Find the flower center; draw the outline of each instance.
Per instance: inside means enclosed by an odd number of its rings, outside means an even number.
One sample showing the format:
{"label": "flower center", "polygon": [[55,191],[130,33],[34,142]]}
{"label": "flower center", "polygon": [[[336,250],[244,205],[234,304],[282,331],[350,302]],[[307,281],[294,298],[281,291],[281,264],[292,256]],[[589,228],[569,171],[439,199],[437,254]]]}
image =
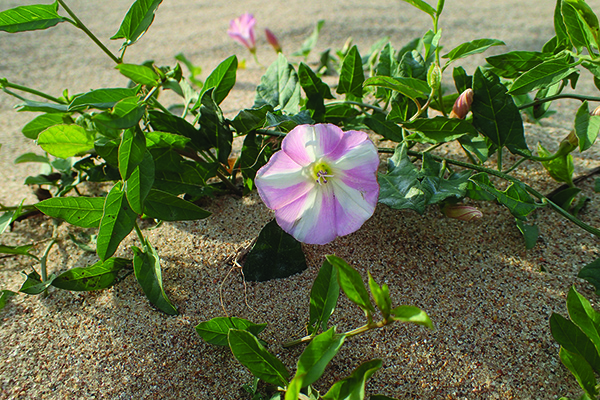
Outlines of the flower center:
{"label": "flower center", "polygon": [[321,185],[328,182],[327,178],[332,178],[333,176],[331,169],[326,163],[322,162],[318,162],[313,165],[312,172],[313,176],[316,182]]}

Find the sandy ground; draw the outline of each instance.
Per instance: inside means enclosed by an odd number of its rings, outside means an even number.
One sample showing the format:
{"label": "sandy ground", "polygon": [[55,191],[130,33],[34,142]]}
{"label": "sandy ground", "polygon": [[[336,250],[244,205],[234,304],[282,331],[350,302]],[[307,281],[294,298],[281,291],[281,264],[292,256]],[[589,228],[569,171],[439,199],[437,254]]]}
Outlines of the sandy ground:
{"label": "sandy ground", "polygon": [[[51,290],[48,297],[15,296],[0,314],[0,399],[245,399],[241,386],[252,378],[227,350],[204,343],[193,329],[199,322],[225,315],[219,301],[219,287],[223,284],[224,307],[229,314],[269,324],[262,337],[293,373],[301,348],[283,349],[281,342],[301,336],[308,317],[308,294],[325,254],[336,254],[354,265],[365,278],[369,270],[375,279],[390,286],[394,304],[414,304],[427,311],[438,330],[397,324],[348,341],[316,386],[322,392],[367,359],[382,358],[383,366],[368,383],[367,392],[403,399],[551,399],[580,393],[577,383],[558,359],[558,346],[549,334],[548,319],[553,311],[566,315],[565,298],[571,284],[596,304],[592,286],[575,277],[580,269],[600,254],[599,240],[546,210],[540,210],[535,220],[542,233],[535,249],[527,250],[509,212],[498,204],[478,203],[485,216],[478,222],[469,224],[443,218],[435,207],[420,216],[411,211],[399,212],[382,205],[360,231],[325,246],[304,246],[309,267],[304,273],[283,280],[248,284],[246,293],[239,273],[230,274],[225,259],[253,239],[272,216],[255,193],[241,199],[220,196],[206,207],[214,214],[207,220],[167,224],[145,233],[161,254],[165,289],[182,314],[170,317],[151,308],[133,276],[111,289],[89,294]],[[238,83],[222,107],[229,117],[251,104],[262,71],[226,33],[229,20],[244,12],[254,12],[260,29],[268,27],[278,35],[287,54],[297,50],[318,19],[326,20],[316,51],[340,47],[350,35],[363,51],[384,35],[398,48],[429,29],[430,19],[400,0],[270,1],[246,0],[213,2],[182,0],[162,3],[152,29],[127,53],[126,62],[139,63],[152,58],[158,65],[174,65],[173,55],[181,52],[204,69],[203,77],[232,52],[247,60],[247,69],[238,71]],[[11,35],[0,31],[0,76],[58,96],[65,87],[72,93],[127,84],[108,58],[69,24],[45,31]],[[447,50],[464,41],[487,37],[505,40],[507,47],[494,49],[486,54],[517,50],[538,50],[552,35],[553,1],[488,1],[453,0],[447,2],[441,25]],[[19,133],[32,114],[14,112],[15,98],[0,94],[0,203],[12,205],[36,200],[22,181],[38,171],[35,164],[13,165],[14,157],[28,151],[41,151]],[[90,2],[68,1],[80,17],[105,43],[115,33],[131,1]],[[525,124],[530,149],[539,141],[552,150],[571,128],[577,101],[560,101],[552,107],[559,112],[539,125]],[[80,252],[66,237],[72,228],[60,226],[60,243],[50,255],[52,273],[95,262],[94,256]],[[28,244],[51,236],[51,220],[40,218],[19,223],[0,239],[4,245]],[[30,259],[11,257],[0,260],[0,288],[18,290],[22,281],[19,272],[35,265]],[[333,319],[340,332],[363,324],[362,312],[342,298]],[[589,224],[600,226],[600,195],[593,192],[593,177],[579,185],[591,200],[580,217]],[[557,187],[536,165],[525,165],[516,173],[544,193]],[[598,152],[575,153],[577,175],[598,165]],[[258,53],[265,66],[276,57],[261,36]],[[136,240],[129,236],[117,254],[131,258],[129,247]],[[2,0],[1,11],[33,1]],[[462,63],[470,74],[483,58],[475,57]],[[580,80],[584,92],[595,93],[587,74]],[[120,43],[111,42],[108,47],[117,52]],[[600,0],[588,2],[600,11]]]}

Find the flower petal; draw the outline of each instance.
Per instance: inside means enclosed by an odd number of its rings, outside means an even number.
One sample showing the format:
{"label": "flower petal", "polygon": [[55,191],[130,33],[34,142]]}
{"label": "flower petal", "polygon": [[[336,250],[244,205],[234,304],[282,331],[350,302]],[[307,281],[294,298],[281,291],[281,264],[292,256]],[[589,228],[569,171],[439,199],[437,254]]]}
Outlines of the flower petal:
{"label": "flower petal", "polygon": [[281,208],[276,211],[276,219],[281,228],[299,241],[310,244],[325,244],[330,242],[336,238],[337,234],[335,220],[335,202],[331,186],[327,185],[322,185],[314,189],[295,201]]}
{"label": "flower petal", "polygon": [[344,132],[336,126],[331,124],[320,124],[316,125],[299,125],[287,134],[282,143],[282,150],[286,152],[294,161],[301,165],[306,166],[335,150],[338,146],[338,144],[344,135]]}
{"label": "flower petal", "polygon": [[341,179],[331,180],[334,187],[335,199],[335,215],[336,231],[338,236],[343,236],[356,231],[371,217],[374,212],[378,198],[379,188],[375,180],[375,187],[371,187],[371,190],[359,190],[345,184]]}
{"label": "flower petal", "polygon": [[303,167],[296,163],[282,151],[277,151],[270,159],[268,163],[258,170],[255,181],[260,197],[269,208],[275,210],[288,204],[304,195],[316,185],[312,180],[307,178],[304,174]]}

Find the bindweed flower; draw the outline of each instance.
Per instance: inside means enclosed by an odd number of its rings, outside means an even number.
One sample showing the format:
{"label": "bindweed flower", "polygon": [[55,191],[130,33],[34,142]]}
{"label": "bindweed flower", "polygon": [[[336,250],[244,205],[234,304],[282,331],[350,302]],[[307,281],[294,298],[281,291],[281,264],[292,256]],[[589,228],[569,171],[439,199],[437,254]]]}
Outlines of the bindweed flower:
{"label": "bindweed flower", "polygon": [[265,28],[265,34],[268,42],[274,49],[277,53],[283,52],[277,38],[273,32],[267,28],[266,30]]}
{"label": "bindweed flower", "polygon": [[445,215],[450,218],[456,219],[467,222],[477,220],[483,217],[483,213],[479,210],[477,208],[465,205],[445,205],[442,210]]}
{"label": "bindweed flower", "polygon": [[473,89],[469,88],[462,92],[455,102],[452,110],[450,114],[450,118],[455,118],[464,119],[467,115],[471,108],[473,101],[474,97],[474,93]]}
{"label": "bindweed flower", "polygon": [[230,37],[243,45],[254,55],[256,51],[256,45],[254,28],[256,21],[252,14],[247,13],[230,21],[230,26],[227,32]]}
{"label": "bindweed flower", "polygon": [[255,182],[260,196],[268,208],[275,210],[276,219],[280,227],[299,241],[311,244],[325,244],[339,237],[357,231],[373,213],[378,200],[379,190],[376,174],[379,163],[378,151],[365,132],[357,131],[343,131],[333,124],[299,125],[288,133],[282,143],[282,149],[274,154],[266,165],[257,172]]}

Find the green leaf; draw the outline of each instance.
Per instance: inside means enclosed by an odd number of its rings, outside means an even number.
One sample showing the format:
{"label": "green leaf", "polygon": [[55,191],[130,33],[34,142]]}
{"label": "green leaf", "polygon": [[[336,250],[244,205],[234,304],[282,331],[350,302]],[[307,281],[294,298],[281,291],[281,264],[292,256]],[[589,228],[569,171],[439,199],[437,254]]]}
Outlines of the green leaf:
{"label": "green leaf", "polygon": [[[154,188],[173,194],[180,194],[185,193],[194,196],[202,196],[207,194],[206,180],[215,176],[217,169],[217,165],[213,163],[212,164],[189,162],[181,162],[177,164],[177,171],[158,169],[165,161],[158,159],[154,156],[157,169],[155,174]],[[176,152],[175,155],[179,156]]]}
{"label": "green leaf", "polygon": [[310,112],[307,110],[303,110],[296,114],[291,116],[282,114],[279,112],[274,113],[268,112],[266,117],[266,121],[265,128],[276,128],[280,131],[289,132],[298,125],[307,124],[314,124],[315,122],[310,116]]}
{"label": "green leaf", "polygon": [[300,243],[290,235],[282,230],[274,219],[263,227],[254,246],[247,256],[243,268],[243,272],[247,281],[262,281],[287,277],[300,272],[307,268],[305,257]]}
{"label": "green leaf", "polygon": [[506,45],[503,41],[495,39],[479,39],[464,43],[463,43],[452,50],[448,53],[442,56],[444,58],[449,58],[444,67],[444,70],[447,65],[456,60],[462,58],[472,55],[481,53],[487,50],[489,47],[501,45]]}
{"label": "green leaf", "polygon": [[325,20],[319,20],[316,25],[311,34],[302,44],[300,50],[291,54],[294,56],[302,56],[306,59],[316,44],[318,40],[319,34],[322,28],[325,23]]}
{"label": "green leaf", "polygon": [[94,90],[77,96],[69,105],[69,111],[88,108],[101,109],[109,109],[115,106],[120,101],[126,98],[136,96],[141,88],[137,86],[132,88],[106,88]]}
{"label": "green leaf", "polygon": [[[552,178],[559,182],[565,182],[571,185],[573,181],[572,178],[574,170],[573,158],[571,154],[564,155],[549,161],[543,161],[541,162],[543,166]],[[544,148],[540,142],[538,142],[538,153],[540,157],[550,157],[552,154]]]}
{"label": "green leaf", "polygon": [[9,211],[2,213],[0,216],[0,235],[6,231],[6,230],[14,220],[16,216],[14,211]]}
{"label": "green leaf", "polygon": [[333,255],[328,255],[326,258],[328,262],[338,270],[338,281],[340,286],[350,301],[358,305],[368,315],[374,312],[375,310],[370,300],[369,295],[366,289],[360,274],[342,259]]}
{"label": "green leaf", "polygon": [[600,356],[591,340],[571,321],[565,318],[559,314],[553,313],[550,319],[550,327],[552,335],[557,342],[565,349],[572,353],[580,356],[598,373],[600,370]]}
{"label": "green leaf", "polygon": [[126,185],[126,194],[128,202],[134,212],[141,215],[144,211],[144,203],[154,183],[155,175],[155,164],[150,151],[146,150],[141,162],[133,171],[127,180]]}
{"label": "green leaf", "polygon": [[102,218],[105,200],[107,200],[103,197],[57,197],[44,200],[34,206],[43,213],[51,217],[63,219],[70,224],[84,228],[99,227]]}
{"label": "green leaf", "polygon": [[587,101],[584,101],[577,111],[575,121],[575,133],[579,140],[579,145],[580,153],[590,148],[596,141],[600,127],[600,116],[591,116],[589,110]]}
{"label": "green leaf", "polygon": [[229,156],[231,153],[232,147],[233,135],[228,124],[224,119],[222,111],[216,102],[212,98],[213,89],[211,89],[202,96],[200,110],[199,108],[200,115],[199,122],[202,135],[207,138],[211,144],[216,150],[218,160],[227,166]]}
{"label": "green leaf", "polygon": [[527,149],[521,115],[511,96],[506,92],[506,88],[499,80],[498,76],[491,72],[478,68],[475,73],[473,79],[474,101],[471,110],[473,114],[473,126],[499,148],[505,146],[512,152]]}
{"label": "green leaf", "polygon": [[191,139],[192,144],[199,150],[207,150],[211,148],[211,142],[201,131],[197,130],[194,126],[184,119],[176,116],[167,114],[156,110],[152,110],[148,112],[152,128],[156,131],[161,131],[181,135]]}
{"label": "green leaf", "polygon": [[363,400],[365,395],[365,388],[367,380],[382,366],[382,360],[376,359],[364,363],[357,367],[350,376],[335,383],[323,397],[324,400]]}
{"label": "green leaf", "polygon": [[23,255],[28,256],[37,260],[39,259],[34,255],[28,252],[34,246],[32,245],[10,246],[4,245],[0,245],[0,254],[8,254]]}
{"label": "green leaf", "polygon": [[500,191],[495,188],[489,179],[488,175],[484,173],[478,173],[469,178],[469,179],[486,192],[494,196],[502,205],[506,206],[517,219],[526,220],[526,216],[538,207],[526,190],[517,183],[512,182],[505,191]]}
{"label": "green leaf", "polygon": [[348,52],[344,58],[341,69],[338,86],[336,92],[339,94],[345,94],[353,96],[360,99],[363,95],[363,84],[365,80],[362,60],[356,45],[354,45]]}
{"label": "green leaf", "polygon": [[58,15],[58,1],[52,4],[44,5],[30,5],[17,7],[0,12],[0,31],[11,33],[46,29],[68,20]]}
{"label": "green leaf", "polygon": [[222,62],[215,68],[207,78],[203,86],[196,104],[192,109],[197,109],[200,105],[200,101],[205,92],[214,87],[213,94],[213,98],[216,104],[220,104],[227,96],[235,84],[238,65],[237,57],[234,54]]}
{"label": "green leaf", "polygon": [[66,114],[50,113],[52,114],[43,114],[36,117],[28,123],[23,127],[22,132],[24,136],[30,139],[36,140],[41,132],[52,126],[62,124],[64,123],[64,119],[69,116]]}
{"label": "green leaf", "polygon": [[526,249],[532,249],[536,245],[539,234],[539,230],[537,225],[527,225],[522,221],[516,218],[516,223],[517,227],[523,236],[524,238]]}
{"label": "green leaf", "polygon": [[593,285],[596,289],[596,294],[600,296],[600,257],[592,262],[584,266],[578,273],[578,277],[586,280]]}
{"label": "green leaf", "polygon": [[14,160],[14,164],[26,163],[30,162],[41,163],[49,164],[50,160],[46,156],[42,156],[34,153],[26,153],[21,155]]}
{"label": "green leaf", "polygon": [[371,293],[376,305],[381,312],[384,319],[387,319],[390,314],[391,310],[391,299],[389,293],[389,287],[385,284],[381,287],[377,284],[369,272],[368,275],[368,282]]}
{"label": "green leaf", "polygon": [[[171,302],[164,291],[163,286],[160,261],[158,254],[150,243],[145,238],[141,250],[133,245],[134,256],[133,263],[135,276],[149,301],[160,310],[169,315],[179,315],[177,308]],[[100,243],[100,234],[98,240],[98,246]]]}
{"label": "green leaf", "polygon": [[335,333],[335,328],[333,327],[313,338],[313,339],[300,356],[297,363],[297,371],[294,379],[301,379],[302,382],[301,387],[307,387],[317,381],[321,376],[329,363],[337,353],[343,344],[345,339],[345,335]]}
{"label": "green leaf", "polygon": [[523,72],[528,71],[545,61],[548,56],[540,52],[526,51],[515,51],[507,53],[488,57],[487,56],[486,61],[495,68],[495,72],[501,76],[510,79],[515,78]]}
{"label": "green leaf", "polygon": [[435,17],[436,13],[436,10],[430,5],[424,1],[422,0],[403,0],[407,3],[412,5],[422,11],[428,14],[432,17]]}
{"label": "green leaf", "polygon": [[118,130],[130,128],[138,124],[145,112],[145,106],[139,102],[138,97],[130,97],[122,100],[114,106],[111,112],[104,112],[94,115],[92,119],[97,125],[99,124],[106,128],[114,130]]}
{"label": "green leaf", "polygon": [[9,298],[17,294],[18,293],[8,290],[1,290],[0,293],[0,310],[2,310],[8,302]]}
{"label": "green leaf", "polygon": [[94,146],[94,134],[77,125],[61,125],[63,124],[50,127],[40,133],[37,140],[40,147],[45,151],[56,157],[63,158],[67,158],[91,150]]}
{"label": "green leaf", "polygon": [[148,67],[144,65],[140,65],[120,63],[115,68],[119,70],[121,74],[132,80],[133,82],[148,86],[154,87],[159,85],[160,81],[160,77],[153,69]]}
{"label": "green leaf", "polygon": [[256,132],[252,132],[248,134],[244,140],[239,160],[239,167],[243,176],[245,185],[250,190],[252,190],[254,185],[254,179],[258,170],[267,163],[272,153],[272,150],[265,141],[263,137],[257,137]]}
{"label": "green leaf", "polygon": [[248,133],[264,127],[266,123],[266,117],[268,112],[273,112],[272,106],[266,104],[258,108],[242,109],[231,122],[232,125],[238,134]]}
{"label": "green leaf", "polygon": [[167,132],[155,131],[145,131],[144,135],[146,139],[146,148],[165,147],[181,150],[185,149],[186,145],[192,140],[190,138],[177,134]]}
{"label": "green leaf", "polygon": [[417,98],[426,98],[430,95],[431,91],[426,81],[408,77],[398,77],[376,76],[367,79],[364,83],[365,86],[375,86],[387,88],[397,92],[416,101]]}
{"label": "green leaf", "polygon": [[162,0],[136,0],[132,5],[123,20],[117,33],[110,38],[113,39],[125,39],[124,47],[135,43],[145,33],[152,23],[154,19],[155,13]]}
{"label": "green leaf", "polygon": [[131,264],[131,260],[120,258],[110,258],[104,262],[99,261],[92,265],[85,268],[76,267],[66,271],[55,278],[52,282],[52,286],[65,290],[76,291],[90,291],[103,289],[111,286],[116,283],[120,271],[125,267]]}
{"label": "green leaf", "polygon": [[391,310],[391,313],[393,320],[402,322],[411,323],[428,327],[429,329],[433,330],[434,328],[433,324],[427,314],[416,306],[401,305]]}
{"label": "green leaf", "polygon": [[325,122],[339,124],[343,121],[354,118],[360,114],[358,110],[349,105],[345,104],[334,104],[330,105],[326,105]]}
{"label": "green leaf", "polygon": [[512,84],[508,93],[512,95],[520,95],[528,93],[532,91],[551,86],[567,78],[573,74],[578,73],[578,69],[570,64],[567,57],[566,58],[550,59],[536,66],[519,76]]}
{"label": "green leaf", "polygon": [[42,282],[39,274],[34,270],[31,273],[26,275],[23,273],[26,277],[26,281],[22,285],[18,292],[20,292],[32,295],[37,295],[45,291],[50,285],[55,277],[54,273],[50,275],[45,282]]}
{"label": "green leaf", "polygon": [[298,67],[299,82],[307,97],[306,108],[314,111],[312,117],[318,122],[322,122],[325,114],[325,110],[324,99],[333,99],[329,86],[322,81],[305,63],[301,62]]}
{"label": "green leaf", "polygon": [[427,201],[426,194],[422,189],[418,180],[418,171],[408,158],[406,143],[396,147],[394,155],[388,161],[388,174],[378,174],[378,180],[380,187],[379,202],[396,209],[411,209],[417,211],[420,215],[424,212]]}
{"label": "green leaf", "polygon": [[313,284],[310,294],[309,321],[308,324],[308,334],[312,335],[318,332],[319,328],[325,330],[327,327],[327,322],[334,311],[339,297],[340,289],[338,281],[338,272],[329,261],[325,259]]}
{"label": "green leaf", "polygon": [[25,100],[24,102],[16,105],[15,107],[18,112],[37,112],[54,113],[58,113],[65,114],[68,110],[68,105],[62,104]]}
{"label": "green leaf", "polygon": [[169,193],[151,188],[145,202],[144,213],[146,217],[167,221],[196,220],[206,218],[212,214],[204,210],[192,203]]}
{"label": "green leaf", "polygon": [[271,105],[275,110],[279,110],[291,114],[295,114],[299,111],[300,95],[300,86],[298,76],[294,68],[287,60],[283,54],[279,52],[278,59],[270,65],[266,72],[261,78],[261,83],[257,86],[255,100],[253,108],[259,108],[266,104]]}
{"label": "green leaf", "polygon": [[123,183],[119,182],[112,187],[105,200],[104,208],[97,239],[97,253],[101,260],[106,260],[112,256],[117,249],[121,241],[130,233],[134,226],[137,215],[130,207],[125,196],[125,192],[122,189]]}
{"label": "green leaf", "polygon": [[289,377],[289,373],[283,363],[273,355],[266,350],[264,346],[260,344],[256,337],[249,332],[237,329],[230,329],[228,332],[228,342],[233,354],[239,362],[249,369],[252,374],[266,382],[275,385],[286,386]]}
{"label": "green leaf", "polygon": [[[578,6],[579,1],[573,1],[563,0],[561,3],[561,12],[566,30],[571,42],[580,54],[585,47],[591,54],[593,47],[597,47],[596,38],[592,29],[593,29],[586,20],[578,11],[579,5]],[[596,28],[596,36],[597,34],[597,27],[598,21],[597,18],[595,22]]]}
{"label": "green leaf", "polygon": [[118,152],[118,165],[121,176],[124,181],[128,179],[131,174],[142,161],[146,151],[146,140],[142,131],[137,127],[124,130]]}
{"label": "green leaf", "polygon": [[575,377],[579,384],[584,390],[589,397],[594,398],[597,396],[598,392],[596,388],[597,382],[593,370],[585,360],[584,358],[579,355],[570,352],[562,347],[560,348],[559,355],[562,362],[571,372]]}
{"label": "green leaf", "polygon": [[570,48],[570,38],[569,38],[562,14],[562,0],[557,0],[554,12],[554,26],[556,37],[557,42],[564,42],[569,43]]}
{"label": "green leaf", "polygon": [[596,353],[600,353],[600,313],[595,311],[588,300],[576,291],[574,286],[572,286],[569,291],[567,298],[567,309],[572,322],[579,327],[584,334],[590,339],[596,349]]}
{"label": "green leaf", "polygon": [[452,119],[441,116],[437,116],[433,118],[421,118],[414,121],[401,124],[404,128],[410,131],[416,131],[425,142],[433,144],[450,142],[459,138],[466,134],[473,135],[477,135],[477,132],[471,123],[462,119],[454,118]]}
{"label": "green leaf", "polygon": [[228,340],[227,336],[230,329],[246,330],[256,336],[263,331],[267,324],[255,324],[247,320],[235,317],[217,317],[207,321],[202,322],[195,327],[196,331],[202,339],[211,344],[222,346],[228,346]]}
{"label": "green leaf", "polygon": [[384,139],[393,141],[394,142],[401,142],[404,140],[402,132],[402,128],[394,122],[388,120],[384,114],[380,113],[374,113],[373,115],[368,117],[364,118],[363,122],[367,127],[383,137]]}

